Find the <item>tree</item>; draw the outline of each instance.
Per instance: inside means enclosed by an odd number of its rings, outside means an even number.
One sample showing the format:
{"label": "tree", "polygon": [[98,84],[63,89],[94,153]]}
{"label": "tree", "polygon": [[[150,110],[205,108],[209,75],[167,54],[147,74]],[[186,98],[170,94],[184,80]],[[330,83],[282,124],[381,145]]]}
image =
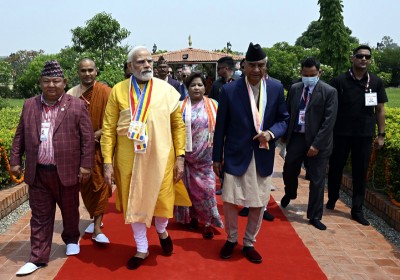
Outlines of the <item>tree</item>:
{"label": "tree", "polygon": [[300,46],[292,46],[285,42],[279,42],[275,44],[274,43],[273,47],[264,49],[267,55],[269,63],[268,73],[273,77],[281,81],[283,85],[287,88],[296,80],[300,78],[300,65],[303,60],[308,57],[319,57],[319,50],[315,48],[306,49]]}
{"label": "tree", "polygon": [[[321,37],[323,32],[322,28],[321,21],[312,21],[309,25],[306,31],[302,33],[302,35],[298,38],[297,39],[295,43],[296,46],[301,46],[305,48],[313,48],[311,47],[320,48],[321,46]],[[351,36],[352,32],[349,27],[345,27],[346,32],[349,36],[349,41],[352,46],[351,49],[356,47],[359,43],[359,42],[358,38]]]}
{"label": "tree", "polygon": [[12,73],[12,69],[10,63],[4,60],[0,60],[0,98],[7,98],[11,97],[10,94],[11,93],[10,86],[12,83],[12,77],[13,79]]}
{"label": "tree", "polygon": [[130,32],[126,29],[121,27],[118,21],[112,18],[110,14],[103,12],[96,15],[91,19],[86,22],[86,26],[82,27],[77,27],[71,30],[73,37],[72,36],[73,48],[79,53],[88,52],[92,53],[99,58],[97,62],[97,66],[101,72],[107,63],[112,59],[112,54],[109,52],[117,47],[121,42],[129,36]]}
{"label": "tree", "polygon": [[397,48],[400,46],[396,43],[395,43],[393,39],[389,36],[384,36],[381,41],[381,43],[378,43],[379,49],[388,49],[386,48],[392,49]]}
{"label": "tree", "polygon": [[[385,48],[382,50],[377,50],[374,55],[374,61],[378,68],[378,75],[381,73],[390,73],[391,80],[388,84],[386,79],[386,86],[393,86],[398,87],[400,84],[400,47],[393,47],[393,46],[398,44],[393,43],[392,47],[391,47]],[[385,74],[381,74],[380,77],[385,77]]]}
{"label": "tree", "polygon": [[44,53],[43,49],[38,51],[33,50],[27,51],[29,50],[20,50],[15,53],[10,54],[10,56],[5,61],[9,62],[12,68],[13,72],[13,80],[15,81],[19,76],[23,74],[28,66],[34,59],[37,56]]}
{"label": "tree", "polygon": [[342,0],[318,0],[318,4],[320,5],[320,17],[319,19],[322,29],[320,50],[321,52],[321,63],[323,63],[332,66],[334,70],[334,74],[338,74],[344,71],[348,66],[350,51],[349,35],[346,31],[342,15],[343,9]]}
{"label": "tree", "polygon": [[15,91],[21,96],[25,98],[29,98],[40,93],[40,90],[38,82],[40,77],[41,72],[46,61],[56,59],[56,55],[46,55],[42,54],[35,57],[33,61],[29,64],[24,73],[18,77],[14,84]]}

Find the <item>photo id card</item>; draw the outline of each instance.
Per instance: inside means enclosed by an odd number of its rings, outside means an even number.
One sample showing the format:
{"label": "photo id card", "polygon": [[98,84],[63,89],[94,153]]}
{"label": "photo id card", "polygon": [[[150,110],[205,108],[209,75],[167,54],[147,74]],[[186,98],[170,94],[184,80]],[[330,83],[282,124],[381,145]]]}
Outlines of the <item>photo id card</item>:
{"label": "photo id card", "polygon": [[300,110],[299,113],[298,124],[301,125],[305,125],[305,110]]}
{"label": "photo id card", "polygon": [[41,124],[41,128],[40,141],[42,141],[43,142],[48,140],[49,132],[51,123],[49,122],[42,122]]}
{"label": "photo id card", "polygon": [[365,106],[376,106],[378,105],[377,100],[377,93],[375,92],[370,92],[365,94]]}

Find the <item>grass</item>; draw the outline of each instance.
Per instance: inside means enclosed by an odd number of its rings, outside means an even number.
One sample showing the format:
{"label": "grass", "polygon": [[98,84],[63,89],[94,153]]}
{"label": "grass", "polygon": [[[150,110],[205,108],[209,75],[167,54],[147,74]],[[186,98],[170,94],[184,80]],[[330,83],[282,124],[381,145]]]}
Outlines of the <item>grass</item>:
{"label": "grass", "polygon": [[11,99],[7,98],[5,99],[9,107],[18,107],[22,108],[23,104],[25,100],[26,99]]}
{"label": "grass", "polygon": [[389,102],[385,104],[385,106],[393,108],[398,107],[400,107],[400,88],[386,88],[386,91]]}

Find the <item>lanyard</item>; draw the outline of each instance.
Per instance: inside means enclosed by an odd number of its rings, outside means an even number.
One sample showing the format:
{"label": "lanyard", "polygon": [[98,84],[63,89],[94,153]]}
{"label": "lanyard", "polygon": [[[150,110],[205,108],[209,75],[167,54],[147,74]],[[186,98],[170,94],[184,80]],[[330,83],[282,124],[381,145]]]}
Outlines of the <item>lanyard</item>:
{"label": "lanyard", "polygon": [[[368,72],[367,73],[367,82],[365,86],[365,92],[372,91],[369,88],[370,80],[370,76]],[[349,72],[352,77],[356,82],[357,80],[354,75],[352,71],[351,70],[350,68],[349,71]]]}

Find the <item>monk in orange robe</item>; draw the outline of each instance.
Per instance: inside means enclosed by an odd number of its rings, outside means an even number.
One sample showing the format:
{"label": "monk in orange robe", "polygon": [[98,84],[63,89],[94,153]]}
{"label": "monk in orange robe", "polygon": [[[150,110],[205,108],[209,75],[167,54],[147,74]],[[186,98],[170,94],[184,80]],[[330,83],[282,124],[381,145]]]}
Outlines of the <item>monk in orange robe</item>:
{"label": "monk in orange robe", "polygon": [[100,243],[109,243],[109,240],[101,230],[102,224],[102,219],[108,204],[108,199],[112,194],[112,188],[105,183],[103,173],[103,159],[100,147],[100,139],[102,132],[103,118],[107,102],[111,88],[100,82],[96,81],[97,72],[95,64],[93,60],[86,58],[80,61],[78,68],[78,73],[81,83],[68,91],[67,93],[83,100],[87,106],[91,120],[96,142],[95,151],[95,166],[92,170],[91,179],[81,183],[81,193],[84,204],[94,222],[89,225],[85,231],[87,233],[93,233],[93,240]]}

